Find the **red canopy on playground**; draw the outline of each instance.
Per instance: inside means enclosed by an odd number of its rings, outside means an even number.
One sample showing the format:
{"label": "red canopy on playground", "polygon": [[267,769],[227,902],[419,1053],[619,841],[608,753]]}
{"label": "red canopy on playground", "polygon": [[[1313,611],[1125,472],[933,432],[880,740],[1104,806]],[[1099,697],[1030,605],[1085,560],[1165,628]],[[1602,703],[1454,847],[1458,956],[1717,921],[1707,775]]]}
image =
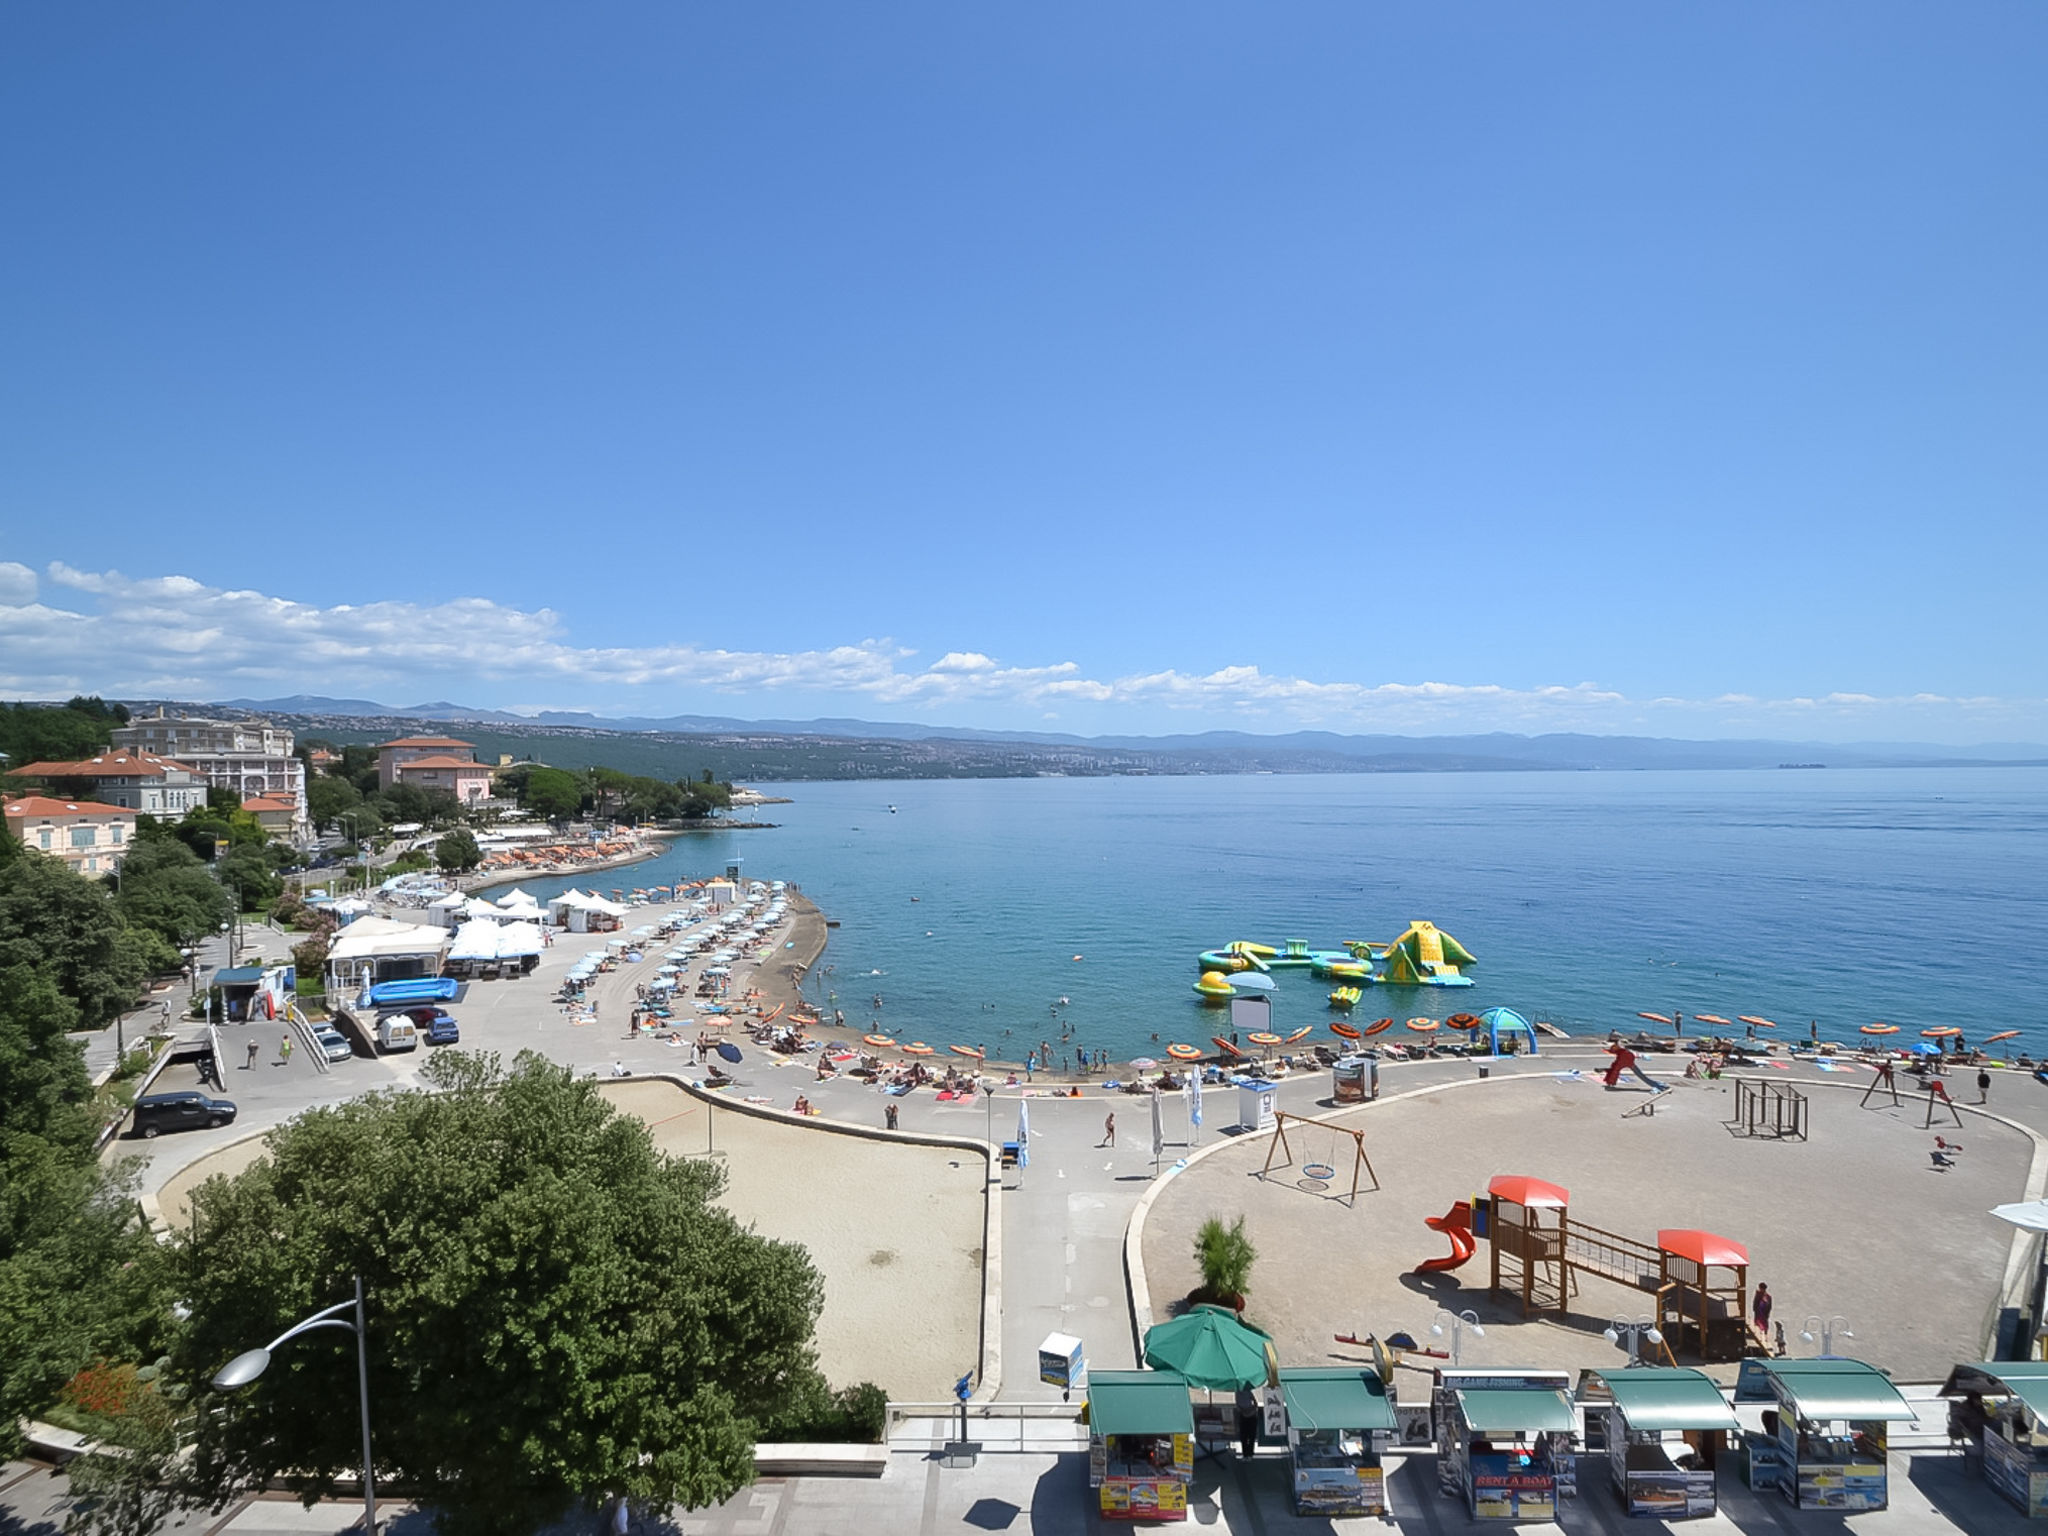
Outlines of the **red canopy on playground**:
{"label": "red canopy on playground", "polygon": [[1488,1187],[1489,1195],[1529,1208],[1563,1209],[1569,1206],[1569,1192],[1560,1186],[1528,1176],[1502,1175],[1492,1178]]}
{"label": "red canopy on playground", "polygon": [[1709,1232],[1693,1229],[1670,1229],[1657,1232],[1658,1249],[1703,1266],[1749,1265],[1750,1259],[1743,1245]]}

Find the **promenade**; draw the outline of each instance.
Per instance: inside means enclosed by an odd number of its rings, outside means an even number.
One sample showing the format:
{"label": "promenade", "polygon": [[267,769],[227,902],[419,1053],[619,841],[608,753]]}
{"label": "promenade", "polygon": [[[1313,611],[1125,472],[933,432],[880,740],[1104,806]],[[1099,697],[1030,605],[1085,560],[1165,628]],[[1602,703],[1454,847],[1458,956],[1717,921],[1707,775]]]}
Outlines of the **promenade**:
{"label": "promenade", "polygon": [[[774,1229],[809,1241],[826,1276],[917,1245],[927,1220],[953,1223],[931,1248],[953,1259],[861,1301],[859,1339],[849,1344],[844,1315],[820,1330],[824,1367],[837,1382],[872,1375],[898,1399],[922,1400],[981,1351],[978,1437],[993,1447],[972,1470],[940,1468],[914,1425],[877,1480],[767,1479],[720,1509],[683,1517],[676,1529],[696,1533],[1096,1529],[1082,1440],[1055,1419],[1017,1425],[1019,1409],[1061,1396],[1035,1377],[1036,1344],[1053,1331],[1079,1336],[1093,1369],[1135,1366],[1137,1332],[1191,1285],[1190,1236],[1202,1216],[1245,1214],[1258,1247],[1250,1315],[1279,1335],[1282,1364],[1328,1364],[1360,1358],[1334,1343],[1336,1332],[1427,1333],[1437,1306],[1479,1311],[1488,1334],[1465,1344],[1465,1364],[1578,1368],[1620,1364],[1600,1330],[1637,1298],[1583,1295],[1565,1320],[1527,1322],[1486,1298],[1484,1249],[1465,1272],[1417,1279],[1410,1271],[1442,1243],[1420,1220],[1483,1188],[1492,1172],[1530,1173],[1568,1186],[1580,1219],[1647,1238],[1661,1227],[1705,1226],[1750,1246],[1753,1279],[1770,1282],[1794,1355],[1805,1315],[1846,1318],[1854,1354],[1886,1367],[1930,1417],[1894,1440],[1892,1510],[1842,1521],[1751,1495],[1723,1468],[1723,1514],[1692,1529],[1774,1531],[1826,1520],[1867,1531],[2019,1531],[2024,1523],[1949,1452],[1933,1388],[1949,1362],[1980,1357],[2025,1246],[1988,1207],[2041,1195],[2048,1182],[2048,1095],[2021,1073],[1998,1073],[1989,1105],[1926,1131],[1924,1101],[1901,1077],[1901,1105],[1860,1103],[1871,1074],[1795,1064],[1768,1074],[1811,1095],[1811,1134],[1805,1142],[1742,1140],[1727,1130],[1731,1082],[1682,1081],[1671,1057],[1644,1060],[1671,1087],[1652,1116],[1626,1114],[1646,1097],[1588,1081],[1606,1059],[1598,1041],[1544,1041],[1540,1055],[1493,1062],[1484,1081],[1471,1061],[1443,1058],[1384,1067],[1380,1101],[1335,1118],[1362,1128],[1380,1185],[1351,1206],[1301,1184],[1297,1170],[1259,1178],[1270,1136],[1228,1134],[1236,1093],[1205,1094],[1206,1126],[1190,1128],[1180,1094],[1165,1097],[1165,1148],[1155,1161],[1147,1100],[1085,1086],[1079,1099],[1040,1083],[946,1103],[925,1090],[890,1099],[859,1079],[816,1080],[814,1056],[787,1064],[736,1034],[744,1056],[716,1114],[766,1127],[776,1151],[723,1150],[750,1162],[734,1207],[744,1215],[810,1174],[797,1147],[814,1141],[841,1214],[887,1185],[885,1235],[852,1220]],[[600,979],[598,1023],[578,1025],[552,1001],[561,972],[588,944],[561,939],[530,979],[472,984],[458,1006],[466,1049],[533,1050],[587,1071],[686,1077],[687,1050],[624,1033],[634,987],[653,961]],[[306,1106],[413,1079],[424,1053],[344,1062],[322,1077],[300,1063],[227,1074],[244,1118],[230,1130],[164,1138],[146,1147],[145,1189],[171,1205],[192,1162]],[[1201,1460],[1191,1518],[1218,1531],[1356,1530],[1388,1522],[1299,1520],[1287,1510],[1283,1455],[1270,1451],[1250,1463]],[[1428,1456],[1408,1458],[1390,1481],[1399,1530],[1465,1529],[1463,1508],[1437,1494]],[[1030,1166],[962,1180],[955,1158],[931,1158],[933,1141],[984,1146],[1012,1139],[1028,1102]],[[678,1088],[611,1088],[686,1153],[699,1124]],[[1558,1522],[1564,1531],[1644,1528],[1621,1520],[1597,1468]],[[340,1529],[261,1502],[208,1529],[246,1533]],[[1332,1117],[1327,1072],[1283,1081],[1278,1102],[1290,1114]],[[960,1256],[975,1207],[990,1213],[988,1288]],[[1311,1129],[1297,1154],[1348,1169],[1350,1139]],[[853,1139],[784,1112],[799,1092]],[[1966,1148],[1948,1172],[1927,1156],[1937,1130]],[[840,1169],[838,1148],[868,1146],[874,1161]],[[889,1360],[897,1343],[916,1371],[891,1382]],[[677,1097],[657,1113],[640,1101],[655,1091]],[[1398,1372],[1404,1399],[1426,1378]],[[1105,1146],[1104,1116],[1114,1112],[1119,1135]],[[893,1103],[901,1133],[882,1129]]]}

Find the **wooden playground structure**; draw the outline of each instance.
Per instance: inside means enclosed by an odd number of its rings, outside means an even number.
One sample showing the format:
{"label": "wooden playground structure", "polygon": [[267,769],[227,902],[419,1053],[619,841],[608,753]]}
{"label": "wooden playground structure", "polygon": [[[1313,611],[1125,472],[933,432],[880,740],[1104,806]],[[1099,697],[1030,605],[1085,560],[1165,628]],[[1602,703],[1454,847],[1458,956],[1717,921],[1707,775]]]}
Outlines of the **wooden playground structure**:
{"label": "wooden playground structure", "polygon": [[1519,1297],[1524,1318],[1550,1313],[1564,1319],[1585,1275],[1652,1296],[1666,1361],[1676,1364],[1675,1348],[1707,1361],[1727,1361],[1770,1352],[1769,1342],[1749,1326],[1746,1248],[1732,1240],[1694,1229],[1660,1229],[1653,1243],[1609,1232],[1572,1219],[1567,1189],[1523,1175],[1498,1175],[1490,1181],[1487,1193],[1427,1221],[1453,1244],[1451,1256],[1425,1261],[1419,1271],[1455,1269],[1474,1256],[1479,1240],[1490,1246],[1490,1295]]}
{"label": "wooden playground structure", "polygon": [[1288,1140],[1288,1123],[1293,1122],[1304,1139],[1320,1134],[1329,1138],[1330,1152],[1320,1160],[1305,1160],[1298,1165],[1301,1179],[1316,1193],[1323,1193],[1338,1177],[1338,1149],[1342,1138],[1350,1138],[1354,1154],[1350,1166],[1351,1188],[1348,1196],[1331,1196],[1355,1204],[1360,1188],[1360,1170],[1372,1179],[1371,1189],[1378,1190],[1380,1186],[1364,1147],[1364,1132],[1313,1118],[1275,1111],[1274,1132],[1260,1176],[1263,1181],[1271,1172],[1276,1156],[1287,1154],[1283,1168],[1296,1166],[1293,1150]]}

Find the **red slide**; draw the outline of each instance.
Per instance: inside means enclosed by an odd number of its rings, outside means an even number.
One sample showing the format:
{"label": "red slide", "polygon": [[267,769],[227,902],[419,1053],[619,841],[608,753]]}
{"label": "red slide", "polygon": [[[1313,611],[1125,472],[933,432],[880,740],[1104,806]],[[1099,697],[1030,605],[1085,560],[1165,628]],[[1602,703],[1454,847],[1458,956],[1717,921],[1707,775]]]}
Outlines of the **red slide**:
{"label": "red slide", "polygon": [[1451,1243],[1453,1252],[1448,1256],[1426,1260],[1416,1266],[1414,1273],[1437,1272],[1456,1269],[1471,1259],[1476,1251],[1476,1241],[1471,1230],[1471,1208],[1468,1202],[1460,1202],[1440,1217],[1425,1217],[1425,1225],[1443,1234]]}

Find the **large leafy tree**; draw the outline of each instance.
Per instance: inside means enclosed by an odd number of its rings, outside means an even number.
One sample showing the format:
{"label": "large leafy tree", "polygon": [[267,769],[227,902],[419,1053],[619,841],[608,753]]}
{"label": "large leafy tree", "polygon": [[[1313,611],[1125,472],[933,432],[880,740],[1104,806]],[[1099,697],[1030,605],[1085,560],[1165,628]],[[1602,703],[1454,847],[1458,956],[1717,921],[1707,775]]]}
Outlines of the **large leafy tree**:
{"label": "large leafy tree", "polygon": [[[822,1284],[801,1248],[755,1236],[715,1204],[721,1170],[656,1152],[644,1125],[611,1109],[590,1084],[531,1054],[504,1070],[495,1058],[445,1053],[425,1069],[430,1090],[387,1093],[312,1112],[271,1137],[269,1159],[202,1188],[172,1261],[194,1312],[175,1373],[197,1385],[234,1355],[349,1294],[355,1274],[365,1278],[378,1467],[417,1488],[449,1536],[531,1532],[608,1493],[702,1507],[748,1481],[755,1428],[820,1389],[810,1338]],[[286,1481],[311,1501],[360,1458],[355,1413],[336,1410],[355,1390],[347,1335],[311,1333],[223,1414],[203,1413],[192,1477],[219,1500],[259,1479]]]}
{"label": "large leafy tree", "polygon": [[25,703],[0,706],[0,750],[11,764],[50,760],[67,761],[89,757],[109,745],[112,728],[129,720],[125,706],[109,705],[96,697],[75,697],[62,707]]}
{"label": "large leafy tree", "polygon": [[66,1380],[98,1356],[125,1357],[159,1346],[168,1323],[165,1265],[119,1175],[106,1172],[94,1157],[92,1097],[80,1050],[67,1036],[78,1011],[47,974],[28,964],[0,965],[0,1442],[13,1443],[20,1418],[46,1407]]}
{"label": "large leafy tree", "polygon": [[438,864],[444,872],[460,873],[475,869],[482,860],[482,852],[473,834],[463,829],[456,829],[442,835],[434,847]]}
{"label": "large leafy tree", "polygon": [[534,814],[555,821],[569,820],[579,813],[583,805],[584,791],[576,776],[565,770],[535,765],[526,773],[518,791],[521,805]]}
{"label": "large leafy tree", "polygon": [[143,947],[123,923],[106,889],[70,871],[62,862],[31,852],[0,867],[0,968],[19,965],[42,970],[61,995],[75,1003],[78,1027],[96,1029],[108,1024],[135,996],[145,972]]}
{"label": "large leafy tree", "polygon": [[229,916],[233,898],[214,878],[210,868],[180,840],[160,835],[138,838],[122,862],[116,900],[118,911],[130,925],[146,928],[175,948],[210,933]]}
{"label": "large leafy tree", "polygon": [[353,784],[344,778],[329,774],[315,774],[307,780],[306,786],[309,814],[316,828],[324,832],[335,824],[337,817],[361,804],[363,797]]}

